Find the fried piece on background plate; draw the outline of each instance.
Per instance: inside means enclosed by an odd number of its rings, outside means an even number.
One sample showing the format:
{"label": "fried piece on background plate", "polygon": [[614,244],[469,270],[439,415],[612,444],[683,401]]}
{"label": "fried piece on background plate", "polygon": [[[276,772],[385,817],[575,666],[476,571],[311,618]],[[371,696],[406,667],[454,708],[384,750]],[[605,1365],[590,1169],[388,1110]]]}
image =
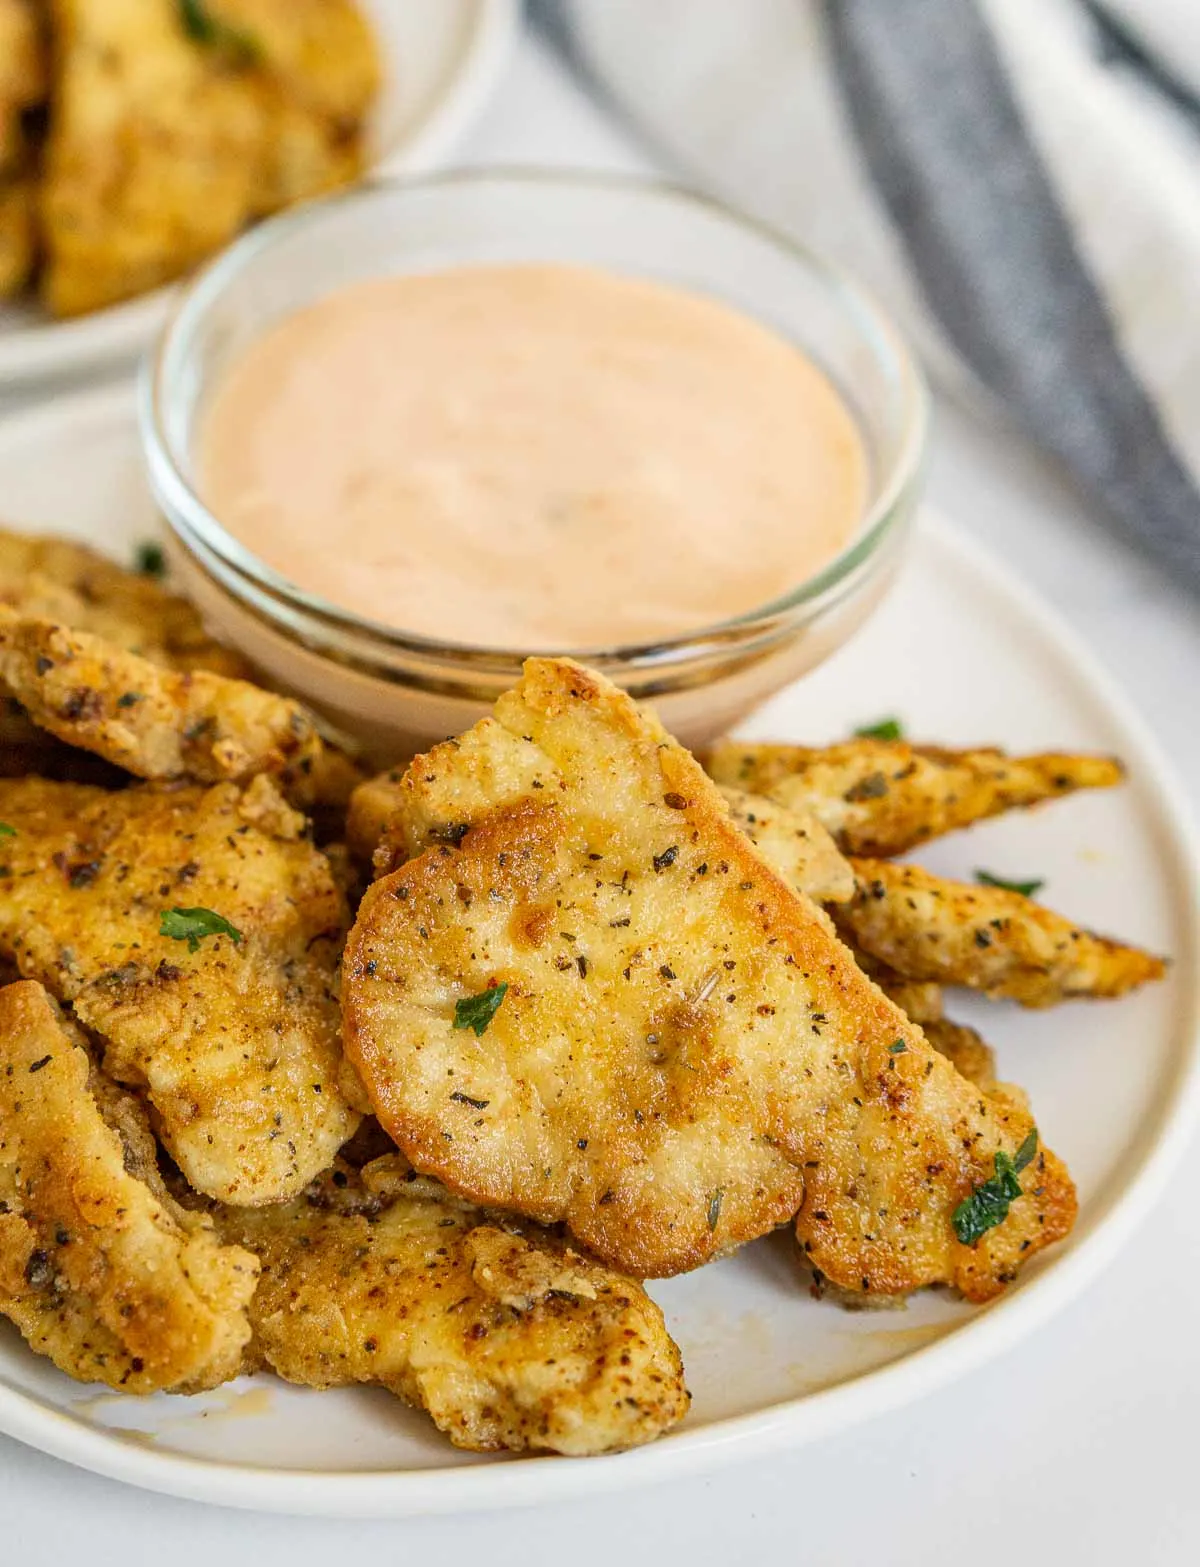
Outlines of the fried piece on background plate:
{"label": "fried piece on background plate", "polygon": [[201,671],[182,673],[163,668],[104,639],[51,622],[26,617],[0,606],[0,680],[37,726],[146,780],[191,779],[200,782],[245,781],[262,773],[278,775],[290,796],[301,802],[312,796],[314,767],[324,748],[310,716],[299,704],[248,683]]}
{"label": "fried piece on background plate", "polygon": [[[379,1119],[414,1166],[483,1205],[510,1208],[543,1222],[562,1221],[605,1262],[641,1277],[688,1270],[798,1214],[798,1233],[816,1267],[854,1291],[898,1294],[932,1282],[952,1282],[975,1300],[994,1294],[1039,1247],[1069,1230],[1075,1208],[1070,1178],[1052,1154],[1041,1153],[1007,1219],[971,1247],[957,1241],[952,1213],[1033,1130],[1029,1117],[985,1101],[858,969],[817,908],[777,877],[732,820],[713,784],[655,720],[602,678],[565,660],[532,659],[520,684],[470,733],[417,759],[408,773],[416,841],[432,827],[446,835],[367,891],[347,948],[343,994],[347,1052],[361,1071]],[[521,798],[480,799],[480,778],[510,782],[523,774],[529,783]]]}
{"label": "fried piece on background plate", "polygon": [[17,169],[5,169],[0,157],[0,300],[19,293],[29,281],[36,259],[35,206],[34,185],[32,177]]}
{"label": "fried piece on background plate", "polygon": [[904,853],[921,843],[1015,808],[1028,808],[1082,788],[1111,787],[1123,780],[1121,764],[1109,757],[1051,753],[1012,758],[994,747],[959,751],[894,741],[860,738],[822,748],[732,741],[720,743],[703,756],[704,765],[718,783],[765,795],[782,805],[810,812],[830,831],[844,853],[885,858]]}
{"label": "fried piece on background plate", "polygon": [[915,866],[875,860],[854,860],[858,888],[855,899],[832,910],[837,923],[855,945],[908,980],[970,987],[1032,1007],[1044,1007],[1077,997],[1113,998],[1165,974],[1164,960],[1142,950],[1090,932],[1019,893],[1007,889],[953,882]]}
{"label": "fried piece on background plate", "polygon": [[255,1354],[288,1381],[319,1388],[361,1383],[378,1384],[428,1413],[456,1446],[480,1451],[536,1449],[579,1455],[613,1451],[649,1442],[684,1416],[688,1406],[681,1361],[658,1308],[638,1284],[583,1256],[547,1232],[488,1215],[427,1180],[379,1182],[392,1188],[386,1196],[371,1195],[351,1170],[338,1168],[339,1184],[323,1183],[310,1199],[263,1210],[226,1210],[218,1221],[223,1234],[260,1257],[263,1277],[251,1308]]}
{"label": "fried piece on background plate", "polygon": [[108,1084],[100,1085],[78,1032],[60,1016],[41,985],[21,981],[0,990],[0,1308],[34,1349],[78,1381],[103,1383],[129,1393],[198,1391],[237,1376],[251,1331],[247,1311],[258,1274],[258,1259],[238,1246],[222,1243],[207,1218],[185,1213],[144,1177],[154,1143],[137,1101]]}
{"label": "fried piece on background plate", "polygon": [[58,41],[55,104],[47,153],[43,216],[48,255],[42,291],[51,311],[70,316],[127,298],[181,274],[234,237],[251,219],[287,201],[317,194],[353,177],[361,169],[361,120],[379,77],[371,38],[356,10],[338,0],[214,0],[188,6],[174,0],[51,0]]}
{"label": "fried piece on background plate", "polygon": [[[74,1008],[79,1021],[103,1042],[106,1071],[145,1092],[162,1139],[189,1182],[201,1193],[237,1204],[269,1203],[292,1197],[326,1165],[359,1123],[343,1095],[337,995],[338,960],[349,915],[326,859],[304,837],[305,823],[263,778],[248,787],[136,786],[114,793],[85,786],[26,779],[0,781],[0,820],[13,830],[0,841],[0,952]],[[161,933],[164,911],[199,910],[167,921],[180,939]]]}
{"label": "fried piece on background plate", "polygon": [[47,48],[39,7],[30,0],[0,0],[0,119],[8,112],[36,107],[44,100],[48,88]]}
{"label": "fried piece on background plate", "polygon": [[197,609],[186,599],[170,590],[150,572],[129,570],[82,543],[58,536],[24,534],[0,527],[0,602],[28,616],[56,621],[78,631],[91,632],[166,667],[183,671],[204,670],[233,678],[248,679],[251,671],[240,654],[216,642],[207,632]]}
{"label": "fried piece on background plate", "polygon": [[290,101],[337,128],[346,139],[359,132],[382,82],[382,67],[376,42],[361,5],[345,0],[208,0],[211,15],[251,42],[259,69],[270,77]]}
{"label": "fried piece on background plate", "polygon": [[364,121],[381,83],[381,66],[373,36],[359,7],[342,0],[214,0],[213,14],[252,41],[266,118],[264,169],[258,186],[257,210],[263,214],[353,182],[365,166]]}
{"label": "fried piece on background plate", "polygon": [[209,43],[189,36],[186,9],[174,0],[50,0],[56,43],[54,106],[46,152],[41,208],[46,258],[42,280],[42,300],[55,315],[72,316],[128,298],[180,275],[232,238],[253,215],[265,136],[265,118],[249,63],[219,40]]}

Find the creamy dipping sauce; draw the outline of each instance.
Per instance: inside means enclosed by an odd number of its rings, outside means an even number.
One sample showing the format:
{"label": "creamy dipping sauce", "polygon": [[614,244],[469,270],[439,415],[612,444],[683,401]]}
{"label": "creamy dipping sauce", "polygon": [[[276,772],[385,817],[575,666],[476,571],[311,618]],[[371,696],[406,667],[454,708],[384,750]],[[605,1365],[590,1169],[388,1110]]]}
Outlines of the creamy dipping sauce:
{"label": "creamy dipping sauce", "polygon": [[517,265],[460,269],[356,284],[283,321],[254,343],[217,391],[201,432],[200,489],[206,504],[232,534],[295,585],[378,623],[441,640],[528,651],[600,648],[681,635],[758,608],[813,575],[849,542],[861,519],[868,483],[866,451],[853,417],[825,375],[789,342],[721,303],[656,283],[570,266]]}

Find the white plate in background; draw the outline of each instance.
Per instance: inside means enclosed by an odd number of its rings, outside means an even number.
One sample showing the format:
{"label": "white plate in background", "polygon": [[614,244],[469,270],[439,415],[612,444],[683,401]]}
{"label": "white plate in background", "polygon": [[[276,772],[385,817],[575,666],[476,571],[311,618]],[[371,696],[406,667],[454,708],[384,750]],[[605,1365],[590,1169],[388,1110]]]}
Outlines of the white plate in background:
{"label": "white plate in background", "polygon": [[[385,83],[370,122],[371,162],[375,173],[395,175],[424,171],[437,164],[486,104],[515,39],[521,0],[360,0],[376,31],[384,61]],[[161,287],[141,297],[68,321],[54,322],[34,303],[0,302],[0,395],[34,384],[91,372],[110,363],[133,358],[150,342],[165,317],[173,290]]]}
{"label": "white plate in background", "polygon": [[[1028,1087],[1045,1141],[1065,1158],[1080,1187],[1080,1220],[1071,1241],[1043,1255],[1001,1299],[980,1311],[931,1292],[899,1312],[848,1313],[807,1295],[786,1234],[765,1239],[685,1278],[651,1284],[682,1350],[695,1405],[682,1425],[652,1446],[625,1455],[591,1459],[482,1457],[454,1451],[424,1416],[377,1389],[312,1393],[260,1375],[196,1398],[129,1398],[72,1383],[0,1322],[0,1430],[79,1466],[138,1485],[226,1505],[354,1517],[397,1516],[545,1502],[695,1472],[802,1443],[911,1401],[1017,1343],[1111,1263],[1159,1190],[1186,1137],[1199,1093],[1196,859],[1179,792],[1153,742],[1086,653],[1035,598],[993,561],[941,525],[923,529],[895,594],[853,644],[754,718],[752,733],[816,741],[895,713],[914,736],[960,745],[994,741],[1016,749],[1076,747],[1121,753],[1130,767],[1129,785],[1009,816],[929,846],[919,857],[938,870],[968,878],[978,866],[1015,877],[1045,876],[1047,901],[1081,920],[1174,955],[1168,980],[1120,1003],[1081,1003],[1037,1013],[955,997],[951,1015],[977,1025],[998,1050],[1001,1074]],[[70,532],[125,560],[157,527],[141,468],[132,390],[123,388],[74,396],[0,423],[0,518],[30,529]],[[1022,1377],[1020,1354],[1012,1356],[1010,1376]]]}

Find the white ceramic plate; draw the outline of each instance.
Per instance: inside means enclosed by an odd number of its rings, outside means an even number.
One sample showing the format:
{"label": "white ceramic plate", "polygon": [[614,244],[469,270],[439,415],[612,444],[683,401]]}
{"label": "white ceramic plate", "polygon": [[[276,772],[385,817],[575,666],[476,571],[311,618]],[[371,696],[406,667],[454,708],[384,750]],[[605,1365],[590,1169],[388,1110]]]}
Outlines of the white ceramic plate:
{"label": "white ceramic plate", "polygon": [[[679,1429],[641,1452],[601,1459],[486,1459],[454,1452],[425,1418],[380,1391],[305,1392],[263,1376],[195,1399],[130,1399],[80,1387],[31,1354],[8,1324],[0,1324],[0,1429],[50,1453],[111,1477],[195,1498],[264,1509],[357,1516],[459,1511],[618,1489],[807,1441],[915,1398],[1015,1343],[1089,1282],[1116,1253],[1157,1192],[1183,1140],[1200,1081],[1197,1065],[1197,862],[1167,769],[1151,741],[1083,651],[1018,583],[947,530],[926,527],[896,593],[854,644],[755,719],[755,733],[818,740],[887,714],[901,714],[912,734],[957,744],[992,740],[1017,748],[1077,746],[1117,752],[1130,763],[1129,787],[1014,816],[931,846],[922,858],[940,870],[970,876],[975,867],[1047,879],[1047,898],[1069,914],[1176,956],[1168,981],[1126,1001],[1034,1012],[956,1000],[954,1015],[977,1023],[998,1049],[1003,1073],[1030,1088],[1044,1139],[1066,1158],[1079,1184],[1082,1208],[1076,1233],[985,1311],[926,1295],[901,1312],[850,1314],[811,1299],[799,1282],[787,1236],[770,1237],[688,1277],[651,1286],[683,1350],[695,1406]],[[131,391],[79,396],[0,424],[0,515],[31,528],[69,530],[123,558],[156,527],[141,471]]]}
{"label": "white ceramic plate", "polygon": [[[397,175],[425,170],[441,159],[486,102],[508,54],[519,19],[519,0],[362,0],[380,41],[386,73],[385,87],[371,122],[371,160],[377,173]],[[107,363],[133,357],[145,347],[164,320],[172,290],[159,289],[140,298],[68,322],[53,322],[36,305],[0,303],[0,391],[9,392],[21,385],[94,370]]]}

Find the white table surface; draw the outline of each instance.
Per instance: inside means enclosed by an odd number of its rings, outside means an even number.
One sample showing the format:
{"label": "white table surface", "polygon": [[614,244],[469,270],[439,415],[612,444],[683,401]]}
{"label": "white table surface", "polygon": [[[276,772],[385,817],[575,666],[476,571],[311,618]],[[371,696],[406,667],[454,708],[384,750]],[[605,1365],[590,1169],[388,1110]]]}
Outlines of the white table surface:
{"label": "white table surface", "polygon": [[[34,1567],[78,1561],[97,1567],[167,1560],[171,1567],[322,1567],[342,1561],[517,1564],[688,1563],[688,1567],[759,1561],[925,1567],[969,1557],[972,1567],[1058,1561],[1142,1566],[1200,1562],[1200,1335],[1195,1328],[1200,1272],[1200,1143],[1195,1141],[1167,1196],[1128,1251],[1085,1297],[1006,1359],[903,1411],[820,1445],[697,1480],[537,1511],[394,1523],[350,1523],[245,1514],[157,1497],[100,1480],[0,1438],[0,1565]],[[932,501],[1050,598],[1133,698],[1175,764],[1194,811],[1200,801],[1200,606],[1101,530],[1058,475],[1004,433],[945,405],[939,409],[930,490]],[[646,170],[652,167],[627,136],[590,105],[532,41],[525,40],[486,118],[460,153],[462,162],[552,162]]]}

